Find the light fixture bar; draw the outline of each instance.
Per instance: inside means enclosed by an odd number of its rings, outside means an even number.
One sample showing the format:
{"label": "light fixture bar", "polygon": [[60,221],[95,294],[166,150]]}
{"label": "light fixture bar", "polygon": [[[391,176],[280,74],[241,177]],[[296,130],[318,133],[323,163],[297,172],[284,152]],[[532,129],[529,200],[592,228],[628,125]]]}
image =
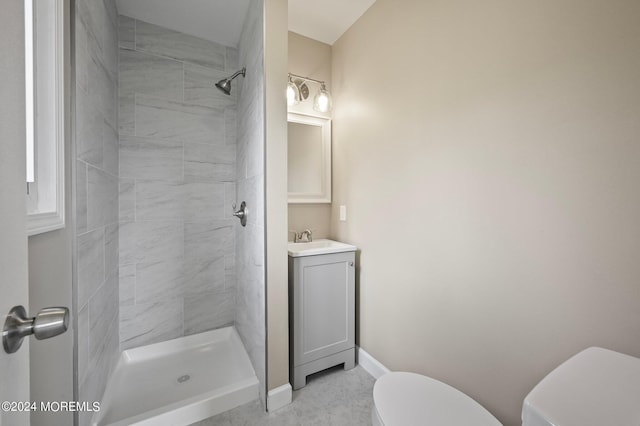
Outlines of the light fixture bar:
{"label": "light fixture bar", "polygon": [[324,85],[326,81],[322,81],[308,77],[303,76],[292,73],[288,73],[289,77],[295,77],[300,79],[304,81],[311,81]]}

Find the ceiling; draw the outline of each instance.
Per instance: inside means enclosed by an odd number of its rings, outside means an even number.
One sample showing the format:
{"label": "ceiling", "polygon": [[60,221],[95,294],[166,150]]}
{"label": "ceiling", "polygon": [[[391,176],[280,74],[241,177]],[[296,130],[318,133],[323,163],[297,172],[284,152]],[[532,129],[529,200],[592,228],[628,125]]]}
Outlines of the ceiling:
{"label": "ceiling", "polygon": [[376,0],[288,0],[289,8],[289,30],[305,36],[331,45],[358,20]]}
{"label": "ceiling", "polygon": [[[229,46],[237,46],[250,0],[116,0],[119,14],[124,15]],[[310,38],[332,45],[376,0],[289,0],[289,30]]]}

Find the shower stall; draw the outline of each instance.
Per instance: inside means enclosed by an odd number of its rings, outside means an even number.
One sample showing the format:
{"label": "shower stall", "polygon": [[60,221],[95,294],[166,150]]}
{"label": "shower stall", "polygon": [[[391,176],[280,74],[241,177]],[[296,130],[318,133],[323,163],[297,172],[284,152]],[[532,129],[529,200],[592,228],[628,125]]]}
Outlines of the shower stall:
{"label": "shower stall", "polygon": [[[72,0],[73,119],[74,123],[73,205],[75,229],[74,252],[75,397],[79,401],[105,401],[101,415],[92,419],[92,413],[78,413],[77,424],[129,424],[134,417],[144,424],[144,415],[200,396],[209,401],[212,394],[243,382],[243,398],[228,397],[234,405],[255,397],[266,399],[265,245],[264,204],[265,141],[263,15],[263,0],[228,1],[243,9],[240,37],[236,45],[198,37],[157,22],[153,9],[143,7],[128,17],[117,0]],[[175,400],[145,401],[124,408],[120,391],[105,388],[118,385],[127,375],[156,389],[175,389]],[[241,364],[244,369],[228,382],[216,385],[215,380]],[[247,203],[246,226],[242,226],[235,211],[242,201]],[[135,375],[147,370],[157,378],[161,371],[167,373],[166,383]],[[224,409],[226,405],[212,402],[195,417]],[[166,354],[170,368],[157,363]],[[135,361],[139,370],[122,370]],[[199,387],[202,383],[213,383],[213,388]]]}

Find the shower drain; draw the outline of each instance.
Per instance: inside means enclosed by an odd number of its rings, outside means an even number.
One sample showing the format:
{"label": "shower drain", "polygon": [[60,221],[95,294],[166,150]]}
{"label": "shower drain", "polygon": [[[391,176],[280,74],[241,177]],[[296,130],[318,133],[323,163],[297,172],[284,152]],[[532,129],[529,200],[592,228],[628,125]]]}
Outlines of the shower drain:
{"label": "shower drain", "polygon": [[191,379],[190,375],[182,375],[184,376],[180,376],[177,380],[178,383],[183,383]]}

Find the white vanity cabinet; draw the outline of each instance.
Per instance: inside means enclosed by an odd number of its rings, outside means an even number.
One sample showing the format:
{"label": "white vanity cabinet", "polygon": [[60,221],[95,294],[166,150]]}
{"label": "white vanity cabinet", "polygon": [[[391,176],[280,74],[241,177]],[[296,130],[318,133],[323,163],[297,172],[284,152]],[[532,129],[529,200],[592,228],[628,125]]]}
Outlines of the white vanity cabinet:
{"label": "white vanity cabinet", "polygon": [[[304,249],[300,252],[289,250],[289,307],[290,329],[290,379],[294,390],[306,385],[306,376],[339,364],[344,364],[345,371],[355,366],[355,253],[356,247],[336,242],[346,251],[306,255]],[[313,252],[313,243],[298,243],[293,245],[308,244],[308,251]]]}

